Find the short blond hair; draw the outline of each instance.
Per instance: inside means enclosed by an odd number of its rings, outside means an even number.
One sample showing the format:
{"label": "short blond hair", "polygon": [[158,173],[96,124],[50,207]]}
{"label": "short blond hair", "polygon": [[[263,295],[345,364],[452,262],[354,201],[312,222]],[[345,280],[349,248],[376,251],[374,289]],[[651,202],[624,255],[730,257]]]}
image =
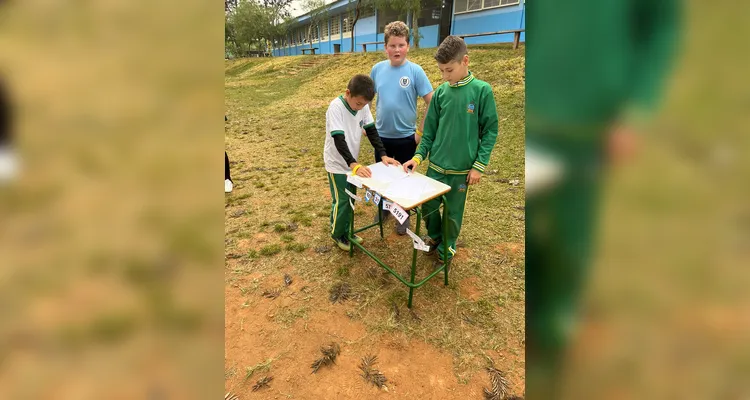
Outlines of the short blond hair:
{"label": "short blond hair", "polygon": [[394,36],[397,37],[403,37],[409,45],[409,29],[405,23],[401,21],[395,21],[386,25],[384,29],[384,39],[386,46],[390,38]]}

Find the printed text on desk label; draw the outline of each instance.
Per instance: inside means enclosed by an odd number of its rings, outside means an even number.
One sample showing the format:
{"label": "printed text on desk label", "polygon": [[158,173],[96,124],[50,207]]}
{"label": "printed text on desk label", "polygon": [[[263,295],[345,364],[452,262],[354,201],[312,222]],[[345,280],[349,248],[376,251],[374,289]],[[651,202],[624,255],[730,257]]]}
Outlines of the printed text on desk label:
{"label": "printed text on desk label", "polygon": [[402,208],[397,204],[393,204],[390,209],[391,214],[393,214],[400,224],[403,224],[404,222],[408,217],[408,213]]}

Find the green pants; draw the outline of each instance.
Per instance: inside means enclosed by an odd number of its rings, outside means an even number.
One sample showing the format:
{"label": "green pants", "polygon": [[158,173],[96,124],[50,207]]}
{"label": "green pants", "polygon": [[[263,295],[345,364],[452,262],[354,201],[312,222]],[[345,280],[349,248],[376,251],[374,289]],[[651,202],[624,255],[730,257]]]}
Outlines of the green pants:
{"label": "green pants", "polygon": [[344,236],[348,236],[352,217],[352,209],[350,203],[350,197],[345,191],[347,188],[351,193],[356,194],[356,187],[348,183],[346,174],[335,174],[328,172],[329,187],[332,199],[332,208],[330,216],[330,229],[331,237],[335,239]]}
{"label": "green pants", "polygon": [[[557,398],[563,364],[567,348],[577,320],[580,299],[586,283],[590,268],[601,182],[601,144],[591,139],[566,139],[560,134],[548,133],[536,135],[527,131],[527,145],[536,145],[554,153],[564,164],[565,174],[561,181],[548,191],[526,198],[526,237],[525,241],[526,287],[526,325],[527,385],[529,398]],[[598,137],[593,132],[588,137]]]}
{"label": "green pants", "polygon": [[[461,229],[463,216],[468,192],[468,186],[466,182],[467,174],[458,175],[450,174],[442,174],[430,168],[427,172],[427,176],[445,184],[451,187],[451,191],[445,194],[448,204],[447,208],[448,212],[447,219],[447,237],[443,237],[443,233],[442,218],[438,210],[442,202],[442,198],[437,198],[425,203],[422,209],[424,215],[429,237],[434,240],[443,240],[438,247],[438,255],[445,261],[450,260],[456,253],[456,242]],[[448,253],[446,258],[446,248]]]}

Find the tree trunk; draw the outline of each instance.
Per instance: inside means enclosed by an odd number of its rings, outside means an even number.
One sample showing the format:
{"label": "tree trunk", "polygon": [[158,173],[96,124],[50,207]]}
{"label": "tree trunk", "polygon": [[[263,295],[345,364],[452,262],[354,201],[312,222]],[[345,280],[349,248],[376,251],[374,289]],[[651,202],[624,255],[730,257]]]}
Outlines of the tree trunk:
{"label": "tree trunk", "polygon": [[354,54],[354,43],[355,39],[354,30],[356,24],[359,18],[360,12],[361,0],[357,0],[357,4],[355,14],[354,20],[352,24],[351,31],[351,48],[350,52]]}
{"label": "tree trunk", "polygon": [[419,48],[419,42],[420,37],[418,27],[418,17],[421,11],[421,7],[417,6],[416,10],[412,10],[412,28],[413,40],[414,48]]}

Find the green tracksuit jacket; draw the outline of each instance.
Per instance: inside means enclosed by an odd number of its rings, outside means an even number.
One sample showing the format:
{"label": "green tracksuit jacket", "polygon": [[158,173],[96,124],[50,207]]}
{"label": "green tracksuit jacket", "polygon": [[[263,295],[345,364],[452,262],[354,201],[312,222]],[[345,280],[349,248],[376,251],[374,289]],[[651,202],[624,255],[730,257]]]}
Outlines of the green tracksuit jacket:
{"label": "green tracksuit jacket", "polygon": [[427,176],[451,186],[451,191],[445,195],[447,202],[447,227],[443,227],[441,217],[438,211],[442,200],[439,198],[425,203],[423,209],[429,237],[440,243],[438,250],[439,257],[448,262],[456,253],[456,242],[461,228],[468,190],[466,176],[472,168],[483,173],[487,165],[498,134],[498,119],[496,106],[491,86],[487,83],[475,78],[471,73],[454,85],[444,83],[435,90],[425,120],[423,137],[413,158],[420,162],[429,156],[430,163]]}

